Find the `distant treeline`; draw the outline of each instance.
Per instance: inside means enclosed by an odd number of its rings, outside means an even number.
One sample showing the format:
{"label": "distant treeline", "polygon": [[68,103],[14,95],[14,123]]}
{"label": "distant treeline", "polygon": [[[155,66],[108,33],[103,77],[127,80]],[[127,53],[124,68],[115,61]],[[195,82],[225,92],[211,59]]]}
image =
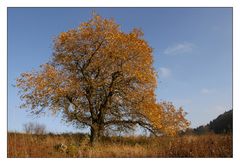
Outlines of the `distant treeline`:
{"label": "distant treeline", "polygon": [[210,132],[219,134],[224,133],[232,133],[233,123],[233,110],[228,110],[230,111],[225,112],[217,117],[217,118],[211,121],[207,125],[203,125],[193,129],[191,128],[189,129],[184,133],[189,134],[193,134],[191,133],[198,134],[203,134],[210,133]]}
{"label": "distant treeline", "polygon": [[[184,132],[180,132],[180,135],[196,134],[199,135],[212,133],[221,134],[228,133],[232,133],[233,127],[233,110],[229,110],[220,115],[215,119],[211,121],[207,124],[206,125],[202,125],[196,128],[189,128],[185,131]],[[38,135],[57,136],[62,136],[66,137],[70,136],[79,137],[89,137],[89,134],[85,133],[57,133],[47,132],[45,126],[37,123],[26,123],[28,124],[24,124],[24,128],[23,129],[24,133]]]}

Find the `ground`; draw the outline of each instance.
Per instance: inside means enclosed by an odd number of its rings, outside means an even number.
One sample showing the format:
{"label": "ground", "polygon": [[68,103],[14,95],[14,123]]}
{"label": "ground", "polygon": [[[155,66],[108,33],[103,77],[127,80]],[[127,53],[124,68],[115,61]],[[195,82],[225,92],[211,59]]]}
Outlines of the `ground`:
{"label": "ground", "polygon": [[172,138],[168,137],[146,137],[142,136],[134,137],[105,137],[102,142],[92,147],[89,144],[89,138],[87,135],[75,134],[66,134],[56,135],[52,134],[44,135],[35,135],[16,133],[8,133],[8,157],[83,157],[233,157],[232,144],[232,135],[228,134],[220,135],[213,134],[205,135],[186,135]]}

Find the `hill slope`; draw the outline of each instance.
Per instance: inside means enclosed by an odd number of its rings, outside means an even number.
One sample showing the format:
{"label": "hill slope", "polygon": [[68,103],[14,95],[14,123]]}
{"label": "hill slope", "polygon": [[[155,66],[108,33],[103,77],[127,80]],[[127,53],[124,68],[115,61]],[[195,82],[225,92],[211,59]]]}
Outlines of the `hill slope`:
{"label": "hill slope", "polygon": [[210,131],[216,133],[227,133],[232,132],[233,124],[233,110],[229,110],[220,115],[215,119],[211,121],[210,122],[210,123],[204,126],[200,126],[194,129],[194,132],[200,134],[205,133]]}

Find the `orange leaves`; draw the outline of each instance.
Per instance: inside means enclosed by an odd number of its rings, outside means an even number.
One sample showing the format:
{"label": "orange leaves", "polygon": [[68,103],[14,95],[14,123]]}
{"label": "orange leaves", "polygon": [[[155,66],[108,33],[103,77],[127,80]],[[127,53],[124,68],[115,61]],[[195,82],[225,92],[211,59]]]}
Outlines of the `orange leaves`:
{"label": "orange leaves", "polygon": [[67,37],[68,37],[66,32],[62,32],[59,36],[58,39],[59,37],[60,42],[64,43],[66,41]]}
{"label": "orange leaves", "polygon": [[164,120],[162,121],[165,128],[164,128],[167,134],[173,136],[177,135],[180,132],[178,131],[183,131],[187,129],[190,123],[185,118],[186,113],[185,113],[181,107],[178,109],[177,110],[171,102],[161,102],[158,106],[162,109],[163,109],[164,118],[163,118]]}
{"label": "orange leaves", "polygon": [[[69,69],[74,68],[70,64],[76,60],[83,61],[81,62],[87,63],[88,69],[92,71],[98,69],[96,68],[101,68],[101,70],[105,70],[110,73],[118,70],[122,70],[129,76],[137,78],[139,82],[153,84],[152,87],[156,86],[156,81],[153,68],[152,67],[152,51],[147,42],[142,39],[143,33],[141,30],[135,28],[131,33],[125,33],[119,30],[119,25],[115,23],[113,19],[103,19],[100,15],[94,14],[92,19],[87,22],[82,23],[78,28],[70,30],[66,32],[61,33],[55,43],[55,56],[54,58],[58,64],[59,63]],[[99,47],[99,43],[102,43],[100,49]],[[94,57],[92,58],[92,54]]]}
{"label": "orange leaves", "polygon": [[164,134],[170,136],[175,136],[181,131],[183,131],[187,129],[190,123],[185,118],[186,113],[184,112],[182,108],[176,109],[171,102],[162,102],[157,104],[155,103],[150,104],[150,102],[143,100],[144,101],[140,104],[141,106],[141,111],[148,119],[151,123],[153,127],[156,131],[159,131]]}

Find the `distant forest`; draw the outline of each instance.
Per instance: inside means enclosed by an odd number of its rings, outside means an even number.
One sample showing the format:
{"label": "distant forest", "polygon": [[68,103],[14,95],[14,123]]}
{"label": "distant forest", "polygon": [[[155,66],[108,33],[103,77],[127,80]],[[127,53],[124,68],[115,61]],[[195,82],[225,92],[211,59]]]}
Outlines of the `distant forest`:
{"label": "distant forest", "polygon": [[229,110],[220,115],[215,119],[211,121],[206,125],[202,125],[196,128],[192,129],[192,128],[189,129],[184,133],[189,134],[193,134],[191,133],[198,134],[205,134],[211,132],[219,134],[226,133],[232,133],[233,125],[233,110]]}

